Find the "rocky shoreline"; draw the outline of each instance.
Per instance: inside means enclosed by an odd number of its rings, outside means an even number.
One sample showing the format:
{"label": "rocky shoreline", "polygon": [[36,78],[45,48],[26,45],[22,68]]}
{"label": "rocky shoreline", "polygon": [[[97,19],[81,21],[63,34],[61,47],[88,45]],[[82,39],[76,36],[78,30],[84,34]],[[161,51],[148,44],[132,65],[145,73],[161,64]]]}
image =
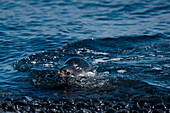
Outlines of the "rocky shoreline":
{"label": "rocky shoreline", "polygon": [[3,98],[0,102],[0,112],[3,113],[9,112],[12,113],[14,112],[19,113],[100,113],[111,113],[115,112],[120,113],[143,113],[147,112],[156,113],[169,113],[170,111],[170,103],[168,103],[168,101],[164,103],[159,101],[160,100],[156,101],[158,97],[151,97],[150,100],[145,99],[140,96],[139,96],[127,101],[117,100],[113,98],[93,99],[92,98],[88,99],[83,99],[73,98],[75,99],[67,98],[59,98],[55,99],[45,98],[32,97],[28,96],[23,96],[19,97],[15,97],[17,98],[11,97]]}

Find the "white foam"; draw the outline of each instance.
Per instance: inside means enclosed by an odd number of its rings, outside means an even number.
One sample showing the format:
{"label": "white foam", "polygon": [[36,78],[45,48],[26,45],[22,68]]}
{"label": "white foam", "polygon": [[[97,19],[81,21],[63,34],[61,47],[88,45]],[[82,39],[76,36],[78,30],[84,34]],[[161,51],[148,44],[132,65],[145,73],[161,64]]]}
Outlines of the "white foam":
{"label": "white foam", "polygon": [[155,54],[149,54],[149,56],[155,56]]}
{"label": "white foam", "polygon": [[162,70],[162,68],[158,67],[153,67],[152,70]]}
{"label": "white foam", "polygon": [[103,63],[109,61],[107,60],[100,59],[96,59],[91,63],[94,64]]}
{"label": "white foam", "polygon": [[90,77],[94,77],[96,74],[93,72],[87,72],[87,76]]}
{"label": "white foam", "polygon": [[52,64],[42,64],[46,67],[54,67],[54,65]]}
{"label": "white foam", "polygon": [[99,52],[85,48],[79,48],[77,51],[78,54],[82,53],[82,51],[84,51],[88,53],[92,53],[96,55],[109,55],[109,53],[101,52]]}
{"label": "white foam", "polygon": [[34,64],[38,63],[35,61],[30,62],[33,64]]}
{"label": "white foam", "polygon": [[128,72],[125,70],[117,70],[117,73],[122,74]]}
{"label": "white foam", "polygon": [[142,58],[146,57],[142,55],[141,56],[137,56],[138,58]]}
{"label": "white foam", "polygon": [[104,63],[110,61],[114,61],[114,62],[123,60],[123,58],[111,58],[113,59],[105,58],[101,58],[97,59],[93,59],[95,60],[91,63],[93,64]]}
{"label": "white foam", "polygon": [[123,59],[124,58],[112,58],[114,59],[110,59],[110,61],[119,61]]}

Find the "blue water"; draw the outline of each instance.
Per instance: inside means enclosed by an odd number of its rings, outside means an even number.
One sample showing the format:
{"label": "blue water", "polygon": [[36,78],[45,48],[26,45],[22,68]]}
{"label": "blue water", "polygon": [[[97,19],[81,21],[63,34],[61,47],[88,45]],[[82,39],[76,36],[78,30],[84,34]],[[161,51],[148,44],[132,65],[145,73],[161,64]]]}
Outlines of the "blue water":
{"label": "blue water", "polygon": [[[56,90],[48,90],[48,84],[46,88],[33,84],[29,78],[30,72],[33,70],[56,70],[56,72],[66,59],[75,56],[83,57],[89,61],[92,66],[97,67],[97,73],[108,73],[116,82],[110,84],[110,93],[105,94],[106,98],[109,95],[114,95],[114,88],[118,88],[123,85],[126,89],[130,88],[136,84],[140,84],[147,87],[156,87],[166,95],[169,95],[170,87],[170,74],[169,70],[170,66],[170,39],[169,41],[170,35],[170,4],[169,0],[142,0],[128,0],[124,1],[120,0],[85,0],[81,1],[71,0],[38,0],[40,1],[32,0],[27,1],[17,0],[1,0],[0,3],[0,88],[1,96],[14,95],[26,95],[49,96],[60,95],[60,91]],[[81,96],[82,92],[86,94],[86,90],[80,89],[76,92],[78,93],[69,92],[69,96],[72,95]],[[93,97],[94,93],[92,90],[88,97]],[[144,90],[139,88],[139,92]],[[127,85],[130,81],[131,85]]]}

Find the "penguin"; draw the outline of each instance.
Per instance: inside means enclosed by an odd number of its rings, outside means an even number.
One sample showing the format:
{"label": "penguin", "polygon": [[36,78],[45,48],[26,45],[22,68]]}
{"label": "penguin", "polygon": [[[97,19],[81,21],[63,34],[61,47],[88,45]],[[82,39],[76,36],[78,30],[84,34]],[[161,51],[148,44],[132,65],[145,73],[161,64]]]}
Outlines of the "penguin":
{"label": "penguin", "polygon": [[60,70],[56,75],[60,77],[71,77],[84,76],[90,69],[90,65],[85,59],[78,57],[71,57],[73,58],[69,58],[60,69]]}

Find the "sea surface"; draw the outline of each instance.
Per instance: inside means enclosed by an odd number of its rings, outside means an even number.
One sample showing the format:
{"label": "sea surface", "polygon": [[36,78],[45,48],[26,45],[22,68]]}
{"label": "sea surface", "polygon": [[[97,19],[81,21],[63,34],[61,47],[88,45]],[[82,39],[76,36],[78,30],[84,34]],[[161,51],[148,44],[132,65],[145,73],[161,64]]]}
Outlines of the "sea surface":
{"label": "sea surface", "polygon": [[[1,0],[0,3],[0,92],[1,98],[12,96],[35,96],[40,98],[47,97],[55,98],[63,96],[69,98],[106,98],[113,97],[124,100],[134,97],[134,95],[142,95],[150,97],[151,96],[158,95],[163,98],[163,101],[170,102],[166,97],[170,96],[170,0],[84,0]],[[84,79],[79,83],[80,87],[71,86],[71,88],[66,89],[58,88],[54,81],[50,81],[47,75],[55,75],[66,60],[71,57],[81,57],[87,60],[95,70],[95,73],[97,77],[92,80],[87,79],[82,83]]]}

